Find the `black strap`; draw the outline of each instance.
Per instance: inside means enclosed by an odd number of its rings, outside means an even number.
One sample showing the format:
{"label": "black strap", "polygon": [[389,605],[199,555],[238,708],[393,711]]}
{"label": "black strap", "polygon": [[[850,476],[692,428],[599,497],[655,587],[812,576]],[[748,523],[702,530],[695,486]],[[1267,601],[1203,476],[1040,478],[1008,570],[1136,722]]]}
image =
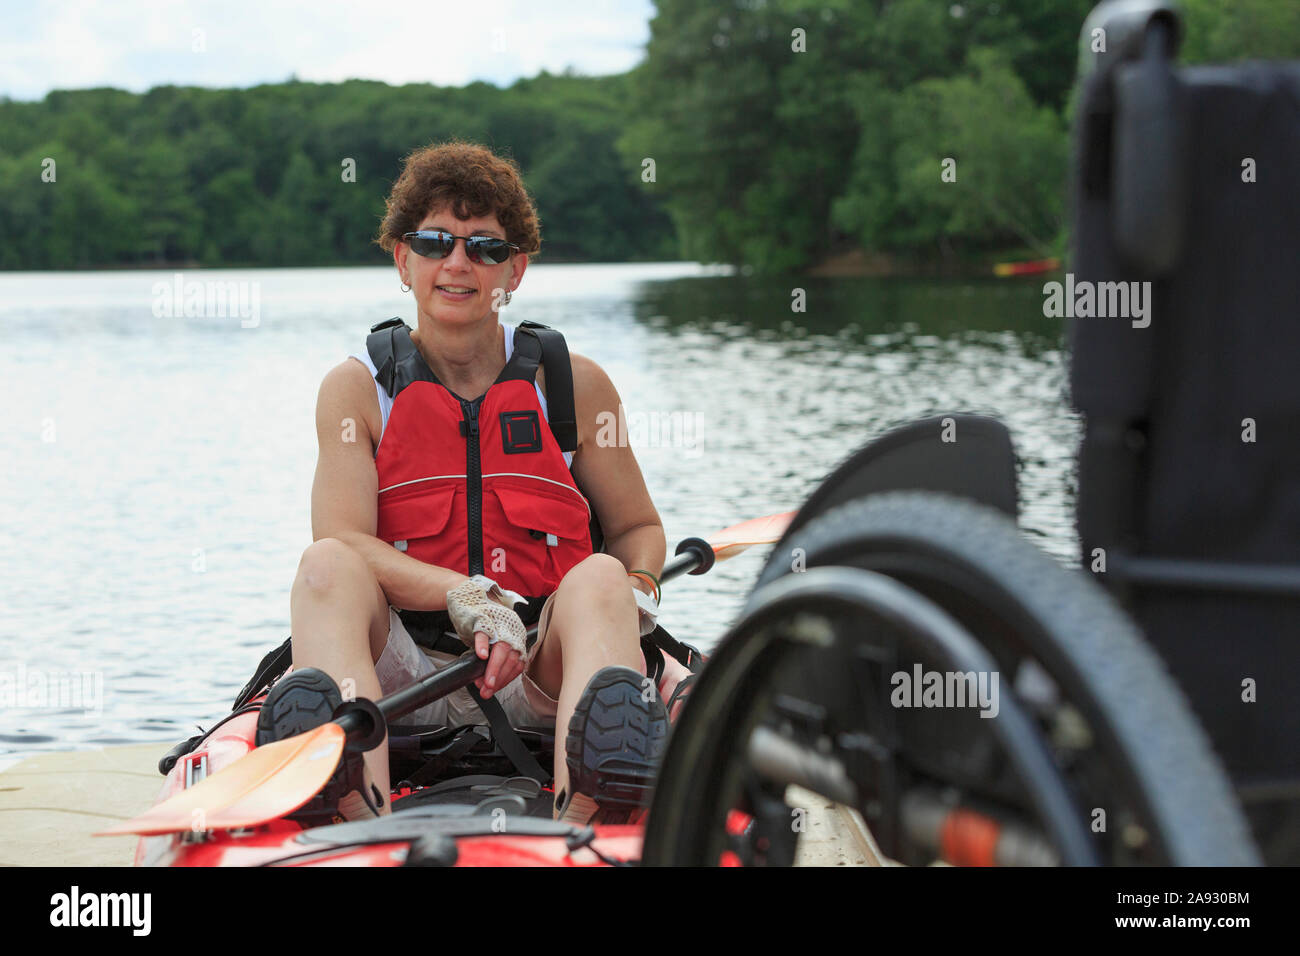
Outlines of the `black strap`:
{"label": "black strap", "polygon": [[[518,379],[534,382],[539,362],[546,369],[548,417],[549,425],[562,451],[572,452],[577,450],[577,431],[571,362],[562,333],[542,324],[526,321],[517,326],[510,361],[505,364],[496,382]],[[389,396],[395,399],[402,389],[416,380],[441,384],[412,341],[409,327],[398,317],[373,325],[366,341],[367,352],[376,369],[375,378]]]}
{"label": "black strap", "polygon": [[691,673],[679,681],[666,705],[667,712],[671,715],[672,709],[678,700],[688,695],[692,685],[698,677],[698,673]]}
{"label": "black strap", "polygon": [[468,774],[431,784],[421,790],[422,795],[429,796],[464,789],[469,789],[502,785],[515,778],[500,775],[484,774]]}
{"label": "black strap", "polygon": [[422,786],[442,779],[448,767],[467,753],[476,745],[485,741],[486,737],[473,727],[462,727],[458,735],[438,753],[430,757],[422,766],[406,777],[407,781],[414,786]]}
{"label": "black strap", "polygon": [[674,638],[660,625],[656,625],[655,630],[647,637],[656,645],[686,667],[693,672],[698,672],[703,666],[704,658],[700,651],[692,646],[679,641]]}
{"label": "black strap", "polygon": [[552,780],[552,774],[543,769],[540,764],[523,743],[509,722],[502,706],[495,697],[483,699],[474,684],[469,684],[466,688],[487,719],[495,741],[521,775],[536,779],[544,785]]}
{"label": "black strap", "polygon": [[280,645],[267,653],[259,664],[253,676],[238,694],[232,706],[232,710],[239,710],[285,672],[292,663],[291,636]]}
{"label": "black strap", "polygon": [[395,380],[396,364],[396,348],[394,339],[396,328],[405,325],[399,318],[392,318],[371,327],[371,332],[366,341],[367,352],[376,369],[375,378],[390,398],[395,398],[397,389]]}
{"label": "black strap", "polygon": [[282,644],[268,652],[261,660],[254,674],[241,690],[233,702],[231,712],[211,728],[176,745],[160,759],[158,767],[161,774],[168,774],[180,758],[192,752],[218,728],[228,721],[241,714],[261,707],[248,707],[249,703],[278,679],[292,665],[292,645],[290,636]]}
{"label": "black strap", "polygon": [[402,389],[416,380],[441,384],[427,364],[410,338],[410,329],[399,319],[391,319],[374,326],[366,341],[367,352],[376,369],[375,378],[388,395],[395,399]]}
{"label": "black strap", "polygon": [[664,671],[665,663],[662,649],[648,636],[643,636],[640,640],[642,652],[647,665],[647,676],[657,685]]}
{"label": "black strap", "polygon": [[[573,452],[577,450],[578,440],[572,369],[568,348],[561,332],[542,324],[525,320],[518,325],[518,331],[537,337],[540,343],[542,365],[546,373],[547,410],[550,427],[562,451]],[[516,336],[516,348],[519,348],[519,336]]]}
{"label": "black strap", "polygon": [[543,360],[543,353],[540,341],[533,333],[516,330],[513,339],[513,348],[510,358],[493,384],[514,380],[535,384],[537,371]]}
{"label": "black strap", "polygon": [[[562,452],[577,452],[578,436],[571,358],[562,333],[550,327],[528,320],[519,323],[515,340],[516,354],[525,349],[535,339],[540,348],[541,361],[546,373],[546,392],[548,424]],[[593,507],[589,524],[589,531],[593,552],[601,552],[604,548],[605,540],[599,519]],[[588,497],[579,485],[579,492]]]}
{"label": "black strap", "polygon": [[158,765],[159,773],[166,776],[180,759],[193,751],[213,733],[227,722],[243,714],[260,711],[262,703],[252,704],[245,704],[237,707],[211,727],[205,731],[200,727],[201,733],[192,737],[176,745],[161,758]]}

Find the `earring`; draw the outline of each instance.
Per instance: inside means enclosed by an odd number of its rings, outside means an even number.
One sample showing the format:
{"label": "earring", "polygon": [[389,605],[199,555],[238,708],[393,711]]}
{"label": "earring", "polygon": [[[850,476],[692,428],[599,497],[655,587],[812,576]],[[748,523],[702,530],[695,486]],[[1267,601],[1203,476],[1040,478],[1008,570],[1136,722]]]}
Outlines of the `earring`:
{"label": "earring", "polygon": [[503,301],[503,305],[508,305],[510,302],[512,297],[512,293],[508,290],[504,292]]}
{"label": "earring", "polygon": [[411,290],[411,286],[404,281],[400,288],[403,293],[409,292]]}

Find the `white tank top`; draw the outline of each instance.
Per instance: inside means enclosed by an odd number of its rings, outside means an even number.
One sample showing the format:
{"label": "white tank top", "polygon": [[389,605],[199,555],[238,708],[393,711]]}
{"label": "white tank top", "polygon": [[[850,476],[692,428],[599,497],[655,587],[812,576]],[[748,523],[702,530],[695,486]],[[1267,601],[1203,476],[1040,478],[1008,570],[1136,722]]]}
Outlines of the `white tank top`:
{"label": "white tank top", "polygon": [[[359,361],[367,368],[375,385],[381,414],[381,441],[393,407],[393,400],[375,378],[378,372],[366,350],[350,354],[350,357]],[[505,361],[508,363],[512,355],[515,326],[502,321],[500,325],[504,333]],[[546,398],[539,384],[535,380],[534,384],[543,416],[549,420],[548,408]],[[573,456],[573,452],[563,452],[566,463],[571,469]]]}

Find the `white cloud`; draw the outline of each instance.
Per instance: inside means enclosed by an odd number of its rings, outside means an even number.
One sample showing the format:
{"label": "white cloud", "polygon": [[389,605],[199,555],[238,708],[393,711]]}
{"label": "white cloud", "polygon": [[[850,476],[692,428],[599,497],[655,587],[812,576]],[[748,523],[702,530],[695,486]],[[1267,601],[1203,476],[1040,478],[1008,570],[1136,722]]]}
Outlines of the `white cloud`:
{"label": "white cloud", "polygon": [[[36,100],[50,90],[110,85],[139,92],[163,84],[235,87],[282,81],[292,74],[309,81],[332,82],[354,77],[397,83],[422,82],[456,86],[480,79],[503,85],[541,71],[561,72],[570,67],[587,74],[619,73],[641,60],[653,11],[652,0],[545,0],[485,0],[481,2],[430,0],[386,8],[337,0],[292,4],[239,0],[116,1],[70,0],[42,5],[0,0],[0,96]],[[202,31],[203,52],[194,52],[195,31]]]}

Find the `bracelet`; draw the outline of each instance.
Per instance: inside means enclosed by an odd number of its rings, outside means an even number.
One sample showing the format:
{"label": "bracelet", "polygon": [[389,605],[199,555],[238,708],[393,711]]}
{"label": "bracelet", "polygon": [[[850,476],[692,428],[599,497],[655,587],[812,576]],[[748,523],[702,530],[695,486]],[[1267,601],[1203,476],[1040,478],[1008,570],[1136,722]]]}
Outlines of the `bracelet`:
{"label": "bracelet", "polygon": [[627,572],[629,576],[638,576],[647,580],[651,585],[654,592],[654,596],[656,603],[660,603],[660,585],[658,580],[654,575],[647,571],[642,569],[638,569]]}
{"label": "bracelet", "polygon": [[634,569],[631,573],[644,575],[649,578],[653,585],[657,597],[659,596],[661,589],[659,577],[648,571],[643,569]]}

